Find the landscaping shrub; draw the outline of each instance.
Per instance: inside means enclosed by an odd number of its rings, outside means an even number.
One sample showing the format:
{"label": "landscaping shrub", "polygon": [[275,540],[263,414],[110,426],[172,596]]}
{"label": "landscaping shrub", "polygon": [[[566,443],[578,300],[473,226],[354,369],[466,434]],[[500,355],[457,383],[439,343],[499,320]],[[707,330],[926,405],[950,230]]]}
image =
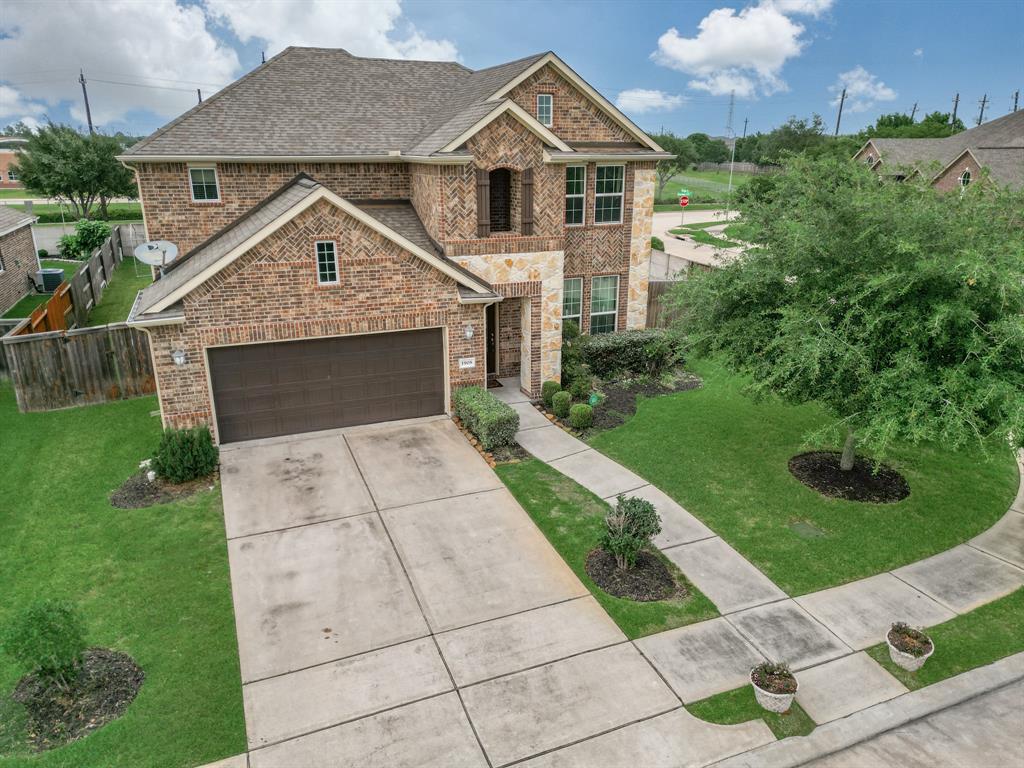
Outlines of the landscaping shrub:
{"label": "landscaping shrub", "polygon": [[53,600],[42,600],[31,605],[15,617],[0,636],[0,645],[7,654],[24,667],[27,673],[34,673],[63,690],[67,689],[70,682],[75,678],[82,655],[86,648],[84,621],[75,606],[69,603]]}
{"label": "landscaping shrub", "polygon": [[454,397],[454,406],[455,414],[466,428],[478,439],[485,450],[490,451],[500,447],[512,445],[520,424],[519,414],[507,404],[499,400],[491,393],[480,387],[467,387],[456,390]]}
{"label": "landscaping shrub", "polygon": [[552,381],[545,381],[542,385],[542,400],[545,406],[550,409],[552,406],[552,397],[563,388],[559,382],[551,380]]}
{"label": "landscaping shrub", "polygon": [[567,320],[563,322],[562,333],[563,341],[571,341],[580,336],[580,329],[578,323],[573,320]]}
{"label": "landscaping shrub", "polygon": [[570,392],[564,390],[555,394],[552,399],[552,410],[554,414],[560,418],[567,418],[572,401],[572,396]]}
{"label": "landscaping shrub", "polygon": [[571,426],[575,429],[585,429],[590,427],[593,422],[593,409],[589,404],[583,403],[578,403],[571,406],[569,413],[569,421]]}
{"label": "landscaping shrub", "polygon": [[573,379],[569,387],[569,391],[574,399],[582,401],[588,399],[592,388],[592,383],[590,375],[583,371],[582,374]]}
{"label": "landscaping shrub", "polygon": [[649,329],[620,331],[591,337],[581,348],[582,359],[594,374],[604,379],[623,374],[634,376],[647,375],[658,376],[681,360],[681,351],[677,339],[666,329]]}
{"label": "landscaping shrub", "polygon": [[81,251],[87,256],[91,255],[93,251],[102,246],[111,234],[111,227],[105,221],[81,219],[75,224],[76,236]]}
{"label": "landscaping shrub", "polygon": [[206,426],[192,429],[165,429],[156,452],[152,459],[152,468],[159,477],[176,484],[185,482],[209,475],[217,468],[219,451],[213,444],[211,433]]}
{"label": "landscaping shrub", "polygon": [[651,238],[651,248],[657,250],[664,251],[664,244],[662,240],[655,236]]}
{"label": "landscaping shrub", "polygon": [[660,518],[651,502],[638,497],[626,497],[620,494],[617,498],[616,507],[607,514],[600,543],[602,548],[614,557],[618,568],[622,570],[627,570],[633,567],[642,549],[649,544],[651,538],[661,531]]}
{"label": "landscaping shrub", "polygon": [[82,251],[77,236],[73,234],[65,234],[60,236],[58,242],[58,246],[61,256],[66,259],[80,259]]}
{"label": "landscaping shrub", "polygon": [[44,259],[49,257],[49,253],[47,249],[39,249],[37,253],[39,259]]}

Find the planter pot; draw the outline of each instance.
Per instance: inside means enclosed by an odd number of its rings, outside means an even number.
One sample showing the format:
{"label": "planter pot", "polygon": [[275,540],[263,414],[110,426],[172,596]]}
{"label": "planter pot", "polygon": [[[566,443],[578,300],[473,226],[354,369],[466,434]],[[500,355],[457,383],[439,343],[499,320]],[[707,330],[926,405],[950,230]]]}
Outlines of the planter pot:
{"label": "planter pot", "polygon": [[[783,713],[789,710],[795,697],[796,693],[780,694],[771,692],[760,687],[755,683],[751,673],[750,680],[751,684],[754,690],[756,700],[761,707],[768,711],[776,713]],[[797,680],[797,689],[800,683]]]}
{"label": "planter pot", "polygon": [[905,670],[912,672],[916,672],[922,667],[930,656],[934,653],[935,645],[933,639],[931,648],[924,656],[916,656],[902,651],[895,647],[890,641],[887,632],[886,640],[891,660],[898,666]]}

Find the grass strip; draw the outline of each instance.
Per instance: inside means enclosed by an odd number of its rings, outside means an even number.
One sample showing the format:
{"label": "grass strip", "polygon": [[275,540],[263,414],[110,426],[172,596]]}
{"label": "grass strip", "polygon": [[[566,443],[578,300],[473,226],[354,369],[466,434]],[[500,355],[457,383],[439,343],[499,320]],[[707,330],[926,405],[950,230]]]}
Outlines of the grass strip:
{"label": "grass strip", "polygon": [[695,716],[708,722],[724,725],[733,725],[759,719],[763,720],[779,740],[792,736],[805,736],[812,732],[816,726],[814,722],[801,707],[794,701],[789,711],[781,714],[768,712],[757,703],[752,686],[747,686],[724,692],[690,704],[685,705],[686,710]]}

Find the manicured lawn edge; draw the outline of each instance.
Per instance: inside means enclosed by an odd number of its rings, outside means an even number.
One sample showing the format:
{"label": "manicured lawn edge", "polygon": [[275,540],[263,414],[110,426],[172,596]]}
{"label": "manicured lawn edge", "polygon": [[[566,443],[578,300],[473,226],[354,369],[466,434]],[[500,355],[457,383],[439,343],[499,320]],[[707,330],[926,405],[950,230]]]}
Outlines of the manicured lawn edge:
{"label": "manicured lawn edge", "polygon": [[892,663],[885,642],[867,649],[867,653],[911,691],[991,663],[1024,650],[1024,587],[1011,594],[940,624],[924,630],[935,643],[935,651],[922,668],[915,673],[909,672]]}
{"label": "manicured lawn edge", "polygon": [[[539,460],[531,459],[521,462],[497,465],[497,474],[573,571],[629,639],[633,639],[712,618],[719,615],[711,602],[692,585],[687,583],[690,594],[684,599],[643,603],[614,597],[601,590],[591,579],[585,569],[586,556],[597,544],[608,505],[589,491]],[[685,584],[685,578],[672,563],[657,550],[653,550]]]}
{"label": "manicured lawn edge", "polygon": [[34,309],[43,304],[51,298],[51,294],[28,294],[22,298],[3,314],[4,319],[24,318],[29,317]]}
{"label": "manicured lawn edge", "polygon": [[746,686],[718,694],[699,701],[684,705],[686,710],[696,717],[709,722],[724,725],[734,725],[758,719],[763,720],[779,740],[792,736],[806,736],[814,730],[816,725],[807,713],[794,701],[788,712],[783,714],[773,713],[763,709],[757,702],[752,687]]}
{"label": "manicured lawn edge", "polygon": [[90,327],[125,321],[130,311],[139,290],[152,282],[150,268],[138,261],[132,256],[127,256],[115,269],[99,304],[91,310],[86,325]]}

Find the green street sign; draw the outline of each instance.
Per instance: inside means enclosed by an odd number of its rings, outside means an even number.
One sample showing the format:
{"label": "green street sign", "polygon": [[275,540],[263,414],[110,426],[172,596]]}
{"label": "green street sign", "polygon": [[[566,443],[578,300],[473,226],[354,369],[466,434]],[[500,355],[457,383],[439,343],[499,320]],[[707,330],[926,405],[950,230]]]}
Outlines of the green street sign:
{"label": "green street sign", "polygon": [[679,197],[686,196],[690,196],[691,194],[689,190],[687,189],[681,189],[678,194]]}

